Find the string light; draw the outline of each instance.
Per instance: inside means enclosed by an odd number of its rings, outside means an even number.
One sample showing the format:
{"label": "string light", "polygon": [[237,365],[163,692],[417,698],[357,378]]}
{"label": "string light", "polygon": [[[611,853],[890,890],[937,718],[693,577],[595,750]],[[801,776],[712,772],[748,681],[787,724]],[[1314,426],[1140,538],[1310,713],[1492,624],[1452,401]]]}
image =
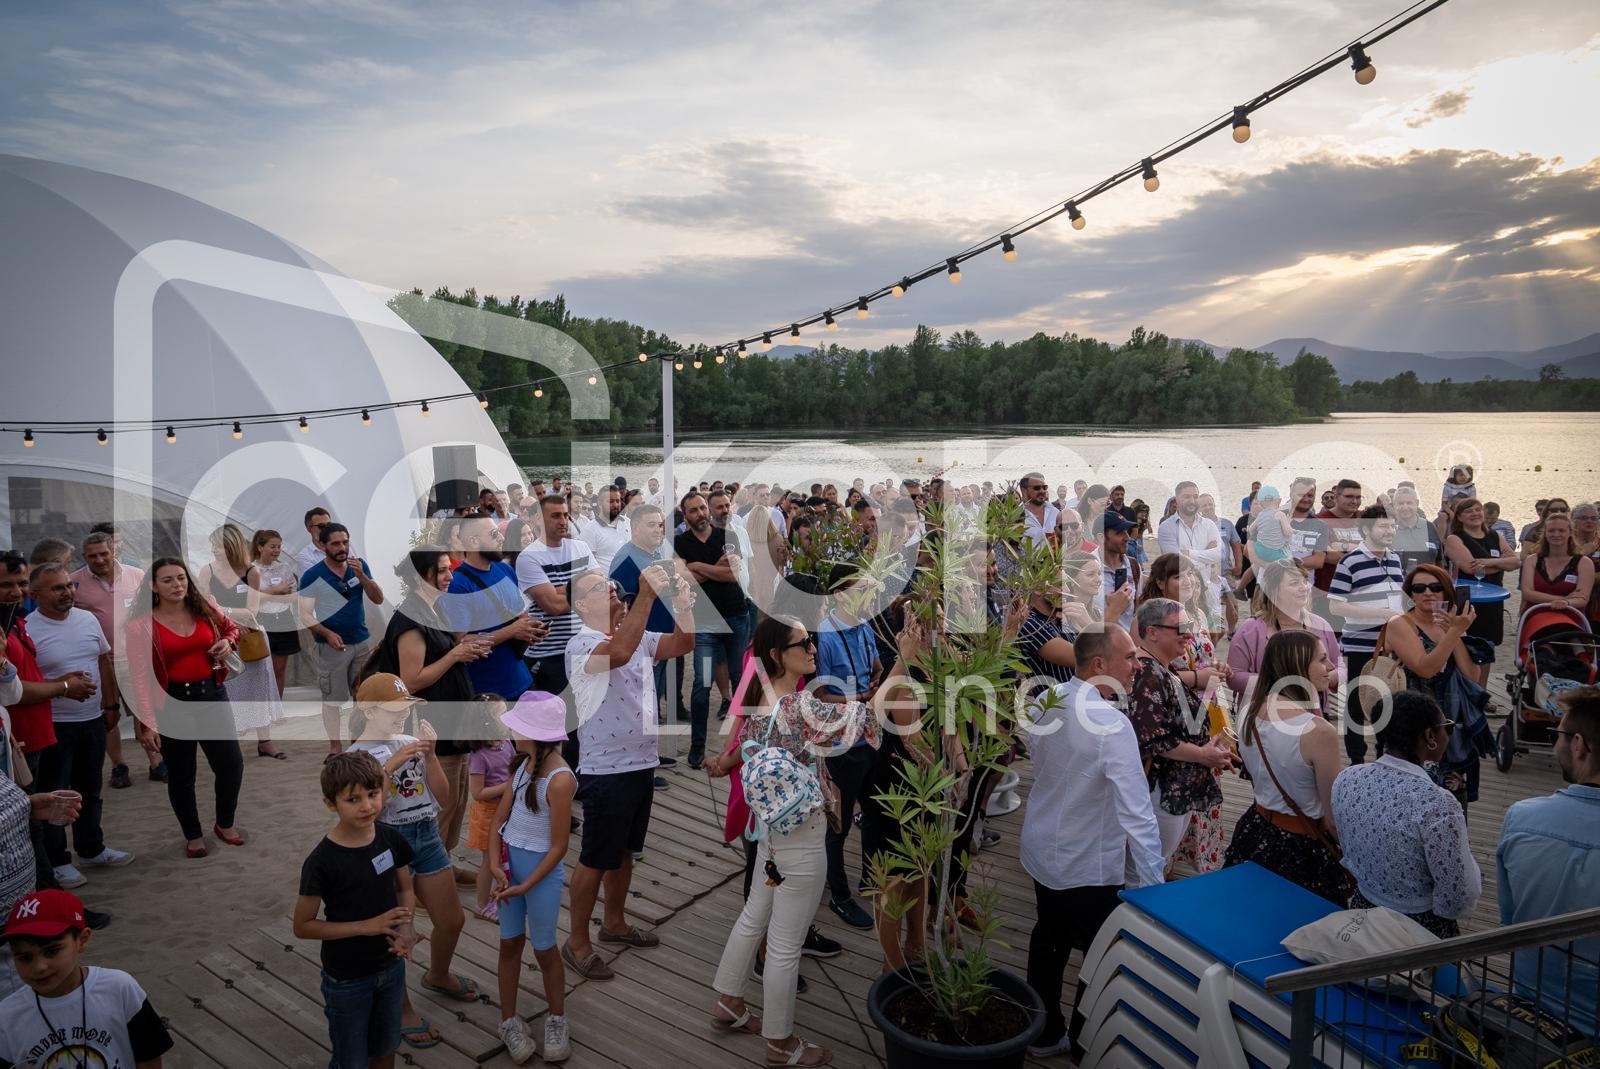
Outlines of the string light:
{"label": "string light", "polygon": [[597,384],[598,380],[596,375],[591,374],[588,377],[587,381],[589,385],[593,386]]}
{"label": "string light", "polygon": [[715,363],[721,365],[725,363],[725,353],[720,348],[715,351]]}
{"label": "string light", "polygon": [[535,398],[542,398],[544,392],[541,387],[535,387],[533,394]]}
{"label": "string light", "polygon": [[867,298],[863,296],[858,299],[856,310],[857,319],[866,320],[869,316],[869,308]]}
{"label": "string light", "polygon": [[1348,54],[1350,58],[1355,80],[1359,85],[1367,85],[1372,83],[1376,76],[1377,72],[1367,55],[1362,45],[1358,43],[1349,46]]}
{"label": "string light", "polygon": [[1018,255],[1010,235],[1008,234],[1002,236],[1001,246],[1002,250],[1002,258],[1007,262],[1016,262]]}
{"label": "string light", "polygon": [[648,361],[649,358],[646,352],[641,351],[638,355],[638,359],[640,363],[644,363]]}
{"label": "string light", "polygon": [[241,440],[244,435],[243,429],[241,423],[238,421],[234,421],[232,428],[232,437],[236,440]]}
{"label": "string light", "polygon": [[1067,214],[1072,228],[1076,230],[1081,230],[1085,228],[1086,224],[1086,218],[1076,205],[1075,202],[1069,201],[1066,205]]}
{"label": "string light", "polygon": [[747,359],[748,353],[745,342],[742,340],[738,343],[737,354],[740,359]]}
{"label": "string light", "polygon": [[489,406],[489,399],[485,393],[479,393],[477,396],[479,407],[486,410]]}
{"label": "string light", "polygon": [[796,323],[791,325],[790,340],[791,344],[799,343],[801,336],[800,326]]}
{"label": "string light", "polygon": [[959,284],[961,280],[962,276],[957,259],[953,257],[946,260],[947,268],[947,273],[949,280],[952,284]]}
{"label": "string light", "polygon": [[770,351],[773,344],[771,334],[770,332],[764,332],[762,336],[762,345],[763,351]]}
{"label": "string light", "polygon": [[1155,192],[1159,189],[1160,183],[1152,158],[1146,157],[1141,162],[1144,189],[1148,192]]}
{"label": "string light", "polygon": [[824,315],[824,322],[828,332],[838,332],[838,326],[831,311],[827,311]]}
{"label": "string light", "polygon": [[304,434],[308,434],[310,429],[307,419],[302,415],[299,420],[298,428],[300,433]]}
{"label": "string light", "polygon": [[899,283],[895,284],[891,291],[893,297],[898,298],[903,297],[912,284],[909,276],[903,276]]}
{"label": "string light", "polygon": [[108,444],[108,436],[104,428],[100,428],[97,433],[96,440],[99,445],[104,446]]}
{"label": "string light", "polygon": [[428,400],[423,400],[420,407],[421,415],[425,418],[431,417],[431,412]]}
{"label": "string light", "polygon": [[[361,412],[361,422],[363,426],[370,426],[372,422],[368,409],[363,408]],[[536,391],[534,396],[538,396],[538,391]]]}
{"label": "string light", "polygon": [[675,370],[679,372],[683,371],[685,366],[682,360],[680,359],[675,361]]}
{"label": "string light", "polygon": [[1233,109],[1232,130],[1232,137],[1235,142],[1241,144],[1246,143],[1251,137],[1250,122],[1248,115],[1248,108],[1236,105]]}
{"label": "string light", "polygon": [[166,427],[165,439],[166,443],[170,445],[175,444],[177,439],[174,428],[171,426]]}
{"label": "string light", "polygon": [[25,448],[32,448],[36,445],[31,428],[25,428],[23,438],[23,444]]}
{"label": "string light", "polygon": [[699,370],[703,368],[703,361],[699,352],[697,350],[693,362],[694,369]]}

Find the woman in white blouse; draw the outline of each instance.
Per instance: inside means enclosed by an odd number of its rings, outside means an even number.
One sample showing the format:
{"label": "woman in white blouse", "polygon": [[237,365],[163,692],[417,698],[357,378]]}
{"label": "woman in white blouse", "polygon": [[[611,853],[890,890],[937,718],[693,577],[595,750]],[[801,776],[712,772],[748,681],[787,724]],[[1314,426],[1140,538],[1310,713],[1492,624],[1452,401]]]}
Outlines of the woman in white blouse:
{"label": "woman in white blouse", "polygon": [[1414,690],[1393,695],[1391,715],[1379,734],[1385,754],[1375,762],[1346,768],[1333,783],[1332,806],[1344,853],[1344,865],[1358,880],[1351,908],[1388,907],[1409,916],[1442,939],[1459,935],[1459,919],[1470,913],[1482,891],[1482,873],[1470,849],[1464,813],[1453,795],[1436,784],[1422,765],[1442,758],[1453,726],[1432,697]]}

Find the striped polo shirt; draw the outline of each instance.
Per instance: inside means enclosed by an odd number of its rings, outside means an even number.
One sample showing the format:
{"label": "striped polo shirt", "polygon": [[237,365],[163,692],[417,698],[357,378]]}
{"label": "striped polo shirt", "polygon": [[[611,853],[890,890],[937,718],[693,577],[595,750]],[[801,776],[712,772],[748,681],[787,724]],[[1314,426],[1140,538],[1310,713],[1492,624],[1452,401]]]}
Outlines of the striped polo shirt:
{"label": "striped polo shirt", "polygon": [[[1352,604],[1371,605],[1387,605],[1395,614],[1403,610],[1403,567],[1400,555],[1391,549],[1381,559],[1373,555],[1364,544],[1345,554],[1336,567],[1328,589],[1329,597],[1343,597]],[[1364,620],[1345,619],[1340,644],[1344,653],[1369,653],[1374,651],[1382,624]]]}

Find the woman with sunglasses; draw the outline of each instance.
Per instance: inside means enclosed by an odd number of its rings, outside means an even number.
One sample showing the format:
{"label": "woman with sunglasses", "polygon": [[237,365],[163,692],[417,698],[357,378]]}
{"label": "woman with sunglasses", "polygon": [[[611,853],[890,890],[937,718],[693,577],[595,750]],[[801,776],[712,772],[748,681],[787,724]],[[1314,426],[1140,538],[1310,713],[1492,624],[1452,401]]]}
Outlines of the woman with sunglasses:
{"label": "woman with sunglasses", "polygon": [[[1387,647],[1406,670],[1409,689],[1429,693],[1447,710],[1451,709],[1452,674],[1457,673],[1475,682],[1477,670],[1463,636],[1470,634],[1476,614],[1470,603],[1461,613],[1454,609],[1455,586],[1444,569],[1435,565],[1419,564],[1411,570],[1402,588],[1413,604],[1407,612],[1391,620],[1384,634]],[[1457,796],[1463,808],[1476,798],[1479,762],[1475,751],[1468,747],[1469,756],[1453,762],[1446,761],[1441,752],[1439,769],[1443,786]]]}
{"label": "woman with sunglasses", "polygon": [[1348,767],[1334,780],[1331,802],[1344,856],[1343,863],[1358,883],[1350,904],[1357,909],[1383,906],[1405,914],[1442,939],[1459,935],[1459,919],[1470,914],[1482,892],[1482,873],[1470,849],[1465,816],[1453,796],[1434,782],[1423,766],[1442,758],[1454,726],[1431,696],[1411,690],[1394,695],[1389,717],[1379,734],[1385,752],[1377,761]]}

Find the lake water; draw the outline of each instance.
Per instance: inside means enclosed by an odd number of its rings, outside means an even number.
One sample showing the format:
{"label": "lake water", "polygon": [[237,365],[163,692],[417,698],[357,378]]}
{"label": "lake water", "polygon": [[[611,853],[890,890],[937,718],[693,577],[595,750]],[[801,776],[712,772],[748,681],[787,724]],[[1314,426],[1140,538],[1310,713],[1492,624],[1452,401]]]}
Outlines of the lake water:
{"label": "lake water", "polygon": [[[943,470],[956,483],[1010,482],[1029,470],[1041,471],[1052,486],[1080,479],[1127,486],[1127,499],[1144,498],[1158,515],[1174,483],[1186,477],[1219,494],[1220,511],[1231,518],[1254,478],[1286,490],[1293,476],[1311,475],[1324,487],[1344,476],[1362,481],[1367,499],[1407,478],[1417,484],[1427,510],[1435,504],[1445,470],[1457,461],[1474,464],[1480,497],[1501,503],[1504,515],[1519,524],[1532,519],[1535,499],[1556,495],[1574,502],[1600,499],[1600,463],[1596,459],[1596,419],[1593,413],[1529,413],[1476,415],[1467,413],[1363,414],[1336,416],[1322,423],[1281,426],[1133,430],[1078,426],[1025,426],[860,430],[841,433],[700,433],[679,437],[674,456],[675,475],[682,485],[713,478],[806,487],[817,481],[847,487],[852,479],[927,478]],[[633,486],[660,472],[662,447],[659,435],[644,434],[575,441],[544,439],[509,442],[513,457],[534,477],[575,472],[577,480],[601,484],[622,473]]]}

